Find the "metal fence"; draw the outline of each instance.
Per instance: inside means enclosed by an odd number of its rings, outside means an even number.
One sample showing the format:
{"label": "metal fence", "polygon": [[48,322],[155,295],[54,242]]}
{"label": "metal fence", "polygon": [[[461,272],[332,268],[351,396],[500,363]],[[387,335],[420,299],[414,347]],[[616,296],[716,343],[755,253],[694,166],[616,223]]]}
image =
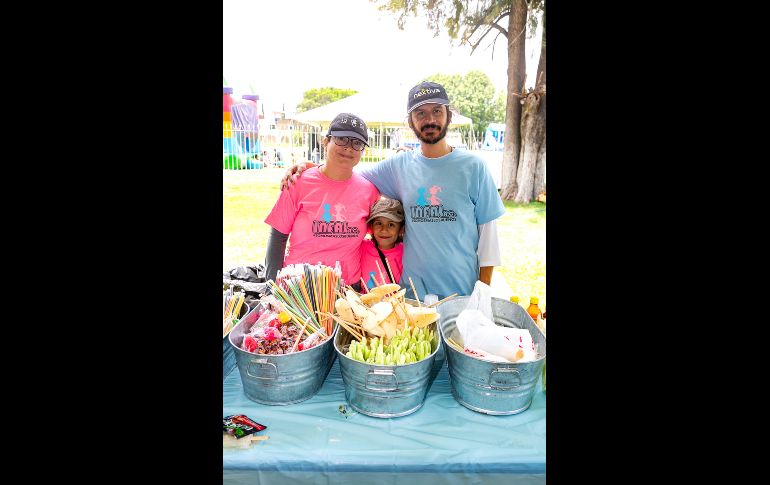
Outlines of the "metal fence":
{"label": "metal fence", "polygon": [[[323,160],[325,156],[321,141],[325,133],[314,127],[306,125],[297,125],[280,128],[262,129],[258,132],[234,129],[228,126],[223,129],[223,168],[229,170],[257,170],[269,167],[283,167],[303,160],[318,161]],[[414,148],[419,142],[409,127],[400,128],[377,127],[370,130],[369,145],[362,154],[362,161],[371,162],[385,159],[395,154],[398,147]],[[446,137],[450,145],[474,150],[479,148],[483,139],[482,133],[471,130],[450,130]]]}

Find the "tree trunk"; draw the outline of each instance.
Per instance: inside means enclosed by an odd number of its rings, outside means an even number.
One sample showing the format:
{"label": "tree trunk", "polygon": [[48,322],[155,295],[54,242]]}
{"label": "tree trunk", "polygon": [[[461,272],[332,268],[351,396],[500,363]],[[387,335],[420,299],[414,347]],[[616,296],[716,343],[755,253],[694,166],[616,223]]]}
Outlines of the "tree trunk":
{"label": "tree trunk", "polygon": [[[546,191],[546,87],[546,48],[545,25],[545,12],[542,19],[543,25],[540,56],[538,64],[535,88],[528,96],[525,102],[524,114],[522,118],[522,150],[517,177],[520,190],[513,199],[519,202],[528,203]],[[535,95],[540,96],[539,105],[536,110],[531,104],[535,102]],[[533,173],[531,190],[529,184],[531,171]],[[534,169],[530,164],[534,162]]]}
{"label": "tree trunk", "polygon": [[539,155],[545,136],[545,95],[535,90],[528,94],[524,101],[521,127],[522,135],[522,148],[519,160],[519,169],[516,177],[518,189],[513,200],[519,203],[530,203],[537,195],[535,191],[535,174]]}
{"label": "tree trunk", "polygon": [[[542,193],[546,193],[546,130],[543,130],[543,137],[538,154],[535,171],[534,188],[535,199]],[[544,124],[545,126],[545,99],[543,100]],[[544,94],[542,98],[545,98]]]}
{"label": "tree trunk", "polygon": [[512,0],[508,29],[508,65],[507,72],[508,78],[507,87],[504,146],[502,165],[501,184],[501,199],[512,199],[517,191],[517,176],[521,143],[521,135],[520,131],[522,110],[520,99],[525,87],[524,83],[526,70],[525,59],[525,33],[527,14],[527,4],[525,0]]}
{"label": "tree trunk", "polygon": [[[544,127],[546,120],[546,50],[545,11],[542,19],[543,25],[541,47],[541,51],[538,65],[536,90],[542,92],[541,108],[543,115],[543,121]],[[534,192],[536,197],[540,194],[546,192],[546,131],[544,128],[543,133],[543,137],[538,156],[535,174]]]}
{"label": "tree trunk", "polygon": [[542,84],[546,84],[546,42],[545,19],[545,13],[543,13],[542,22],[542,26],[541,51],[538,64],[537,72],[537,76],[535,84],[536,87]]}

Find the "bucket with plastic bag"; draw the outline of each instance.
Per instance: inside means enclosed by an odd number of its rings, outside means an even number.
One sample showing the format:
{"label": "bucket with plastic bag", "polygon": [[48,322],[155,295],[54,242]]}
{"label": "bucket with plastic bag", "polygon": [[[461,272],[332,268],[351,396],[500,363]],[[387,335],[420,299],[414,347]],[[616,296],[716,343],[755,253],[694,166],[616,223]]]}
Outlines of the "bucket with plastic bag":
{"label": "bucket with plastic bag", "polygon": [[462,405],[477,412],[494,415],[516,414],[525,411],[530,405],[546,357],[546,337],[522,307],[510,301],[492,297],[490,286],[478,281],[472,295],[453,299],[438,305],[440,335],[445,346],[451,389],[454,398]]}

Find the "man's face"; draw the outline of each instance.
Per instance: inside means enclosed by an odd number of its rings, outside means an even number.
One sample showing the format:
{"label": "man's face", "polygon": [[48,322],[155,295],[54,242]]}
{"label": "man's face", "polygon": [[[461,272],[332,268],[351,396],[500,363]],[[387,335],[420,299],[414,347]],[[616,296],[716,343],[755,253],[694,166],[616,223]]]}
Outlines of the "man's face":
{"label": "man's face", "polygon": [[448,129],[448,111],[445,105],[431,103],[422,105],[413,110],[410,114],[409,119],[409,125],[417,137],[422,143],[431,144],[435,144],[444,138]]}

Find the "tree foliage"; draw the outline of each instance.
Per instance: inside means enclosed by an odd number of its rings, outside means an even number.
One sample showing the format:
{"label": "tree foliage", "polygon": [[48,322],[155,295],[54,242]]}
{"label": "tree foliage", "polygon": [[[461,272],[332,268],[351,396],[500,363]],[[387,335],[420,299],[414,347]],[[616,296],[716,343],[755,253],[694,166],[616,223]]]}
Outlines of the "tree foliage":
{"label": "tree foliage", "polygon": [[[519,166],[519,158],[522,151],[521,129],[522,117],[521,102],[525,95],[525,83],[526,69],[524,45],[527,31],[534,32],[537,20],[537,15],[529,15],[530,12],[545,12],[545,0],[476,0],[472,2],[457,0],[369,0],[373,3],[379,3],[378,10],[396,13],[398,28],[403,29],[407,18],[422,13],[427,19],[428,26],[437,37],[442,29],[454,40],[471,47],[471,55],[484,42],[488,42],[494,56],[496,42],[501,35],[507,48],[508,68],[508,81],[505,94],[505,120],[506,132],[502,164],[501,195],[502,199],[513,199],[519,189],[517,182]],[[543,40],[541,52],[545,53],[545,44]],[[531,187],[524,187],[525,192],[529,193]],[[537,145],[540,140],[529,140]]]}
{"label": "tree foliage", "polygon": [[445,87],[452,104],[462,114],[472,119],[474,130],[483,132],[491,122],[502,122],[504,118],[505,97],[502,92],[496,97],[495,88],[487,74],[482,71],[475,70],[468,72],[464,77],[458,74],[450,75],[438,73],[428,77],[427,80],[439,83]]}
{"label": "tree foliage", "polygon": [[[490,33],[507,37],[507,33],[504,26],[501,22],[510,12],[512,5],[511,0],[478,0],[474,2],[464,2],[456,0],[370,0],[370,2],[378,4],[378,10],[392,12],[398,14],[397,21],[398,28],[403,29],[408,17],[416,17],[419,11],[423,13],[427,19],[428,26],[437,37],[443,27],[447,33],[451,39],[459,39],[461,45],[468,44],[474,49],[479,45],[483,37]],[[544,7],[544,0],[527,0],[528,9],[542,11]],[[533,32],[537,26],[537,17],[529,17],[528,31]]]}
{"label": "tree foliage", "polygon": [[307,111],[330,103],[357,93],[357,90],[347,89],[343,89],[331,87],[323,87],[321,88],[315,88],[308,90],[303,93],[303,99],[297,107],[296,112],[302,112]]}

